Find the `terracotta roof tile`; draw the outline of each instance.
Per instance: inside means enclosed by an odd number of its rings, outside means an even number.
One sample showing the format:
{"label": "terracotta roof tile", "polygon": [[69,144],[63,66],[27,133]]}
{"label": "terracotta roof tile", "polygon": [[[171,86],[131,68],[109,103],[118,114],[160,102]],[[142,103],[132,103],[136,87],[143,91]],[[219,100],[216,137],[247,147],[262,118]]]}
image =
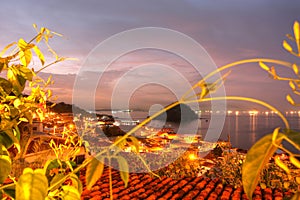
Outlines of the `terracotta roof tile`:
{"label": "terracotta roof tile", "polygon": [[[154,178],[147,174],[136,174],[134,173],[130,174],[128,186],[126,189],[118,171],[112,170],[113,184],[113,198],[119,200],[202,200],[241,200],[239,199],[248,200],[242,188],[234,188],[229,185],[223,185],[221,180],[215,179],[214,180],[202,177],[187,177],[176,180],[168,177]],[[84,190],[81,196],[82,200],[92,199],[97,200],[109,199],[109,180],[108,171],[106,168],[100,180],[92,187],[90,191],[85,188],[85,181],[83,181],[84,185]],[[253,195],[253,199],[264,199],[268,200],[274,199],[278,200],[287,197],[292,197],[292,192],[288,192],[278,189],[273,190],[269,188],[263,189],[257,186]],[[80,180],[84,179],[84,170],[80,178]]]}

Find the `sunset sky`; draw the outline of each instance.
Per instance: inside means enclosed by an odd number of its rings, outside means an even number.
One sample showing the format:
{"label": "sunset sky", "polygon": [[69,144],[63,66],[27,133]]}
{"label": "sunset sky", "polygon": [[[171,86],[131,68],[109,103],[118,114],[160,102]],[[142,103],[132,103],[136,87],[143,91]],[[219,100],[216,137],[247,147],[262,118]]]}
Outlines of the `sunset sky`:
{"label": "sunset sky", "polygon": [[[168,1],[148,1],[144,0],[112,1],[91,0],[87,1],[81,0],[60,1],[56,0],[44,1],[37,0],[19,1],[12,0],[1,2],[0,48],[2,48],[11,42],[16,41],[21,37],[28,41],[35,33],[31,24],[35,23],[39,26],[44,26],[56,32],[63,34],[64,38],[56,38],[51,41],[51,45],[62,56],[78,58],[78,61],[69,61],[47,69],[41,76],[45,77],[50,73],[54,74],[55,85],[51,86],[58,97],[58,101],[64,101],[71,104],[74,81],[80,69],[84,67],[90,52],[100,43],[113,35],[130,29],[146,27],[160,27],[178,31],[192,38],[202,46],[218,67],[238,60],[258,57],[282,59],[295,62],[295,58],[291,56],[282,48],[281,44],[287,33],[292,33],[292,26],[295,20],[300,21],[300,1],[266,0],[253,0],[249,1],[231,0],[224,1],[218,0],[196,1],[198,0]],[[135,67],[151,63],[157,66],[164,65],[178,69],[192,84],[201,78],[191,70],[192,66],[181,58],[171,53],[148,49],[131,53],[116,60],[113,64],[111,70],[107,72],[104,80],[100,83],[104,89],[95,91],[96,108],[109,108],[111,97],[111,89],[120,77]],[[266,101],[282,110],[288,110],[292,107],[285,101],[286,94],[291,93],[288,83],[275,81],[269,78],[267,74],[255,64],[249,64],[233,70],[225,84],[226,94],[253,97]],[[131,108],[147,109],[153,104],[167,105],[176,99],[167,88],[161,88],[156,85],[142,87],[132,95],[130,100]],[[152,77],[162,76],[168,80],[176,82],[176,76],[158,73],[154,74],[139,74],[136,78],[144,76]],[[229,105],[236,109],[251,108],[259,108],[255,104],[233,103]],[[89,81],[95,81],[92,70],[87,77],[91,77]],[[89,97],[82,90],[82,101]],[[285,69],[282,75],[290,75],[289,70]],[[83,103],[84,107],[88,109],[93,106]]]}

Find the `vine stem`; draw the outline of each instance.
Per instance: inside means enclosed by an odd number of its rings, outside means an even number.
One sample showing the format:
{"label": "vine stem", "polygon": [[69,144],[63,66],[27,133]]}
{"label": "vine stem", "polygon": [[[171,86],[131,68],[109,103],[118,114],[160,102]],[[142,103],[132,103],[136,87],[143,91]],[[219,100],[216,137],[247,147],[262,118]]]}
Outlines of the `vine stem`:
{"label": "vine stem", "polygon": [[[164,108],[148,118],[143,121],[128,132],[123,136],[115,141],[109,148],[111,148],[117,146],[120,142],[124,140],[128,137],[133,133],[152,120],[163,113],[164,112],[178,105],[183,102],[178,101],[176,102],[175,102],[165,108]],[[54,188],[61,184],[70,177],[71,177],[72,174],[75,174],[85,167],[90,163],[92,159],[89,159],[71,172],[71,173],[68,174],[59,181],[58,181],[47,189],[50,191]],[[108,150],[109,149],[105,149],[98,153],[95,157],[97,157],[107,152]]]}
{"label": "vine stem", "polygon": [[113,194],[112,181],[112,177],[111,162],[111,158],[109,154],[108,158],[109,166],[108,165],[109,171],[109,181],[110,195],[110,199],[113,200]]}
{"label": "vine stem", "polygon": [[10,183],[10,184],[3,185],[0,187],[0,191],[1,191],[6,188],[16,185],[15,181],[14,183]]}
{"label": "vine stem", "polygon": [[[128,137],[136,131],[164,112],[182,103],[187,103],[202,102],[214,100],[225,100],[223,99],[232,100],[239,100],[257,103],[269,108],[274,111],[276,111],[284,122],[287,128],[289,128],[289,124],[286,119],[277,109],[270,105],[262,101],[255,99],[244,97],[223,97],[207,98],[194,100],[190,100],[186,101],[185,99],[186,95],[187,95],[206,80],[216,74],[226,69],[248,63],[255,63],[262,62],[273,63],[292,68],[292,64],[291,63],[279,60],[262,58],[252,58],[254,59],[249,59],[237,61],[223,66],[217,69],[210,73],[198,82],[183,95],[179,101],[175,102],[146,119],[132,129],[123,136],[116,140],[109,148],[115,147],[122,141]],[[48,189],[50,191],[58,185],[62,183],[73,174],[78,172],[85,167],[90,163],[92,159],[90,159],[85,162],[69,174],[65,176],[62,180],[57,182]],[[104,154],[108,150],[106,149],[97,154],[97,156]]]}
{"label": "vine stem", "polygon": [[145,125],[155,118],[157,117],[168,110],[180,104],[185,102],[177,101],[175,102],[152,115],[133,128],[123,136],[116,140],[110,147],[111,148],[116,146],[122,141],[132,134]]}
{"label": "vine stem", "polygon": [[181,99],[182,100],[192,91],[207,80],[207,79],[220,72],[224,70],[232,67],[236,67],[243,64],[252,63],[264,62],[268,63],[272,63],[276,64],[290,68],[292,68],[292,63],[280,60],[264,58],[254,58],[252,59],[247,59],[234,62],[223,66],[213,71],[207,75],[202,79],[198,82],[183,95]]}

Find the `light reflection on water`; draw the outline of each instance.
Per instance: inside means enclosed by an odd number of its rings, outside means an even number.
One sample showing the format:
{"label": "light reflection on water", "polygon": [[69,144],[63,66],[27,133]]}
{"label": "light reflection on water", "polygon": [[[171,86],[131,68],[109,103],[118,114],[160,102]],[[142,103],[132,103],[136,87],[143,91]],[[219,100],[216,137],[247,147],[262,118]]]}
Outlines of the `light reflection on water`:
{"label": "light reflection on water", "polygon": [[[220,139],[226,140],[228,137],[228,133],[231,137],[231,142],[234,147],[245,149],[249,149],[254,143],[267,134],[273,133],[273,130],[278,127],[285,128],[284,124],[278,116],[273,115],[275,116],[255,115],[250,116],[244,115],[246,116],[227,116],[225,124]],[[288,120],[292,129],[296,130],[300,130],[300,120],[299,116],[294,116],[290,117],[287,117]]]}
{"label": "light reflection on water", "polygon": [[[249,115],[245,114],[241,115],[227,115],[223,129],[219,139],[224,140],[228,140],[229,135],[233,147],[244,149],[248,149],[257,141],[265,135],[272,133],[274,129],[278,127],[285,128],[284,124],[280,118],[275,114],[266,115],[260,114],[256,115]],[[197,133],[205,137],[210,121],[210,116],[202,116],[202,118],[198,120],[190,122],[184,125],[184,128],[180,134],[188,134],[192,131],[188,129],[193,123],[198,123],[199,127]],[[120,113],[114,116],[118,119],[132,119],[141,121],[146,118],[148,114],[145,112],[139,111],[135,111],[130,113]],[[292,129],[296,130],[300,130],[300,116],[296,115],[291,116],[286,116],[289,122]],[[169,123],[164,126],[168,127],[171,126],[176,131],[179,126],[173,123]],[[132,127],[123,127],[127,131]],[[218,134],[215,135],[218,136]]]}

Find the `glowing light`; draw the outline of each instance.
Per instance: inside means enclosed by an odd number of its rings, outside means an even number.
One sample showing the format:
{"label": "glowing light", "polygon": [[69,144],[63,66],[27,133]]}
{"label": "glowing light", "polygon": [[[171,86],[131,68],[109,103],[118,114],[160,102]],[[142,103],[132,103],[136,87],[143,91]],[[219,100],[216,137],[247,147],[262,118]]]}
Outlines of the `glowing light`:
{"label": "glowing light", "polygon": [[250,112],[249,110],[249,115],[252,116],[253,115],[257,115],[258,113],[259,112],[255,110],[251,110]]}
{"label": "glowing light", "polygon": [[227,113],[230,114],[233,112],[230,110],[228,110]]}
{"label": "glowing light", "polygon": [[115,121],[113,124],[113,125],[118,126],[120,126],[120,122]]}
{"label": "glowing light", "polygon": [[54,133],[54,135],[57,127],[56,124],[53,128]]}
{"label": "glowing light", "polygon": [[269,114],[268,110],[266,113],[265,111],[265,115],[269,115]]}
{"label": "glowing light", "polygon": [[239,111],[237,111],[236,110],[235,115],[239,115]]}
{"label": "glowing light", "polygon": [[197,159],[197,157],[194,153],[190,153],[188,157],[191,161],[192,159],[192,161]]}

